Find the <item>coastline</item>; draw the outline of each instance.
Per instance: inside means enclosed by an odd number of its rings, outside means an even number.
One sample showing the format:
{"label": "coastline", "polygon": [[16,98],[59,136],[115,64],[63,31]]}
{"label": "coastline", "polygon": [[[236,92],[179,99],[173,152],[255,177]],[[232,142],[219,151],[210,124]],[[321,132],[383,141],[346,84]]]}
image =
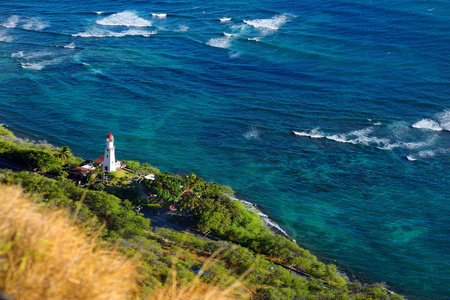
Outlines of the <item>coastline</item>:
{"label": "coastline", "polygon": [[[286,231],[282,229],[280,225],[273,220],[259,208],[259,205],[248,200],[244,200],[236,197],[228,195],[232,200],[241,202],[246,209],[253,212],[257,213],[260,218],[263,222],[265,226],[269,228],[273,233],[280,235],[294,242],[302,248],[307,249],[290,236]],[[347,269],[343,270],[341,266],[337,265],[336,266],[338,273],[342,278],[347,277],[349,282],[357,282],[365,285],[375,283],[369,279],[365,279],[359,275],[355,275],[352,271]],[[324,260],[328,263],[333,263],[332,261],[338,264],[338,262],[331,259],[325,259],[320,257],[320,260]],[[393,291],[388,289],[389,292],[396,293]]]}
{"label": "coastline", "polygon": [[246,209],[253,212],[257,213],[260,218],[263,222],[265,226],[269,228],[273,233],[278,234],[279,234],[290,240],[294,242],[296,242],[296,240],[291,237],[286,231],[281,228],[281,226],[271,219],[269,216],[262,212],[262,211],[257,204],[247,200],[240,199],[233,195],[228,195],[232,200],[241,202]]}
{"label": "coastline", "polygon": [[[284,230],[281,227],[281,226],[271,219],[267,214],[263,213],[261,208],[259,208],[259,205],[248,200],[241,199],[231,195],[227,195],[230,199],[234,201],[238,201],[243,204],[243,207],[248,210],[256,213],[263,222],[265,226],[271,230],[272,232],[285,238],[295,243],[301,247],[301,245],[294,239]],[[361,277],[353,275],[351,272],[344,272],[338,269],[337,274],[343,278],[347,277],[349,282],[356,282],[361,284],[366,285],[374,283],[373,281],[367,280],[362,280]],[[31,136],[4,125],[3,127],[13,132],[15,136],[22,139]],[[388,290],[390,294],[391,293],[396,294],[395,292]],[[42,142],[42,140],[37,139],[36,142]]]}

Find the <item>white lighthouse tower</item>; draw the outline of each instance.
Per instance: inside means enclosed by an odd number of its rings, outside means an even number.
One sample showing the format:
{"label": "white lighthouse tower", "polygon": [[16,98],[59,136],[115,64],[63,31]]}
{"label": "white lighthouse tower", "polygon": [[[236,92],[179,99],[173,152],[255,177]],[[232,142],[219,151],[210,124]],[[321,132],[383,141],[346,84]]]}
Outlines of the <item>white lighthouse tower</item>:
{"label": "white lighthouse tower", "polygon": [[103,170],[107,172],[114,172],[117,170],[116,167],[115,150],[114,141],[114,137],[110,132],[106,139],[105,156],[104,154]]}

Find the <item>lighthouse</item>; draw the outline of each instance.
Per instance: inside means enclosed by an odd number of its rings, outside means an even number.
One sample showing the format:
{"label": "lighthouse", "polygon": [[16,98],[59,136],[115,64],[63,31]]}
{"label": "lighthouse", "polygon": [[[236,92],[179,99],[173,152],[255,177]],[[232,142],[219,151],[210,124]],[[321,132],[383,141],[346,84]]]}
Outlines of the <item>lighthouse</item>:
{"label": "lighthouse", "polygon": [[115,150],[114,141],[114,137],[110,132],[108,136],[106,138],[106,143],[104,159],[103,164],[103,170],[107,172],[114,172],[118,169],[116,167]]}

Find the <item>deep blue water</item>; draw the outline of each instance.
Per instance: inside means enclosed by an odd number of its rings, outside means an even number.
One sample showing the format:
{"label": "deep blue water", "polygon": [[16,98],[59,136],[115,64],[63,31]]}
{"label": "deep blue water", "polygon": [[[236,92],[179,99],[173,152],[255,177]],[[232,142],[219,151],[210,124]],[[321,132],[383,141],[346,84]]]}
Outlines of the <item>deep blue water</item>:
{"label": "deep blue water", "polygon": [[[302,1],[177,1],[71,1],[65,0],[36,2],[15,0],[2,3],[0,13],[0,122],[39,140],[70,146],[76,155],[93,160],[102,154],[106,135],[111,129],[116,138],[117,158],[148,162],[164,171],[194,172],[208,180],[230,185],[242,195],[256,203],[301,244],[323,259],[366,280],[387,283],[391,289],[412,299],[450,299],[450,187],[450,1]],[[225,16],[232,20],[221,22]]]}

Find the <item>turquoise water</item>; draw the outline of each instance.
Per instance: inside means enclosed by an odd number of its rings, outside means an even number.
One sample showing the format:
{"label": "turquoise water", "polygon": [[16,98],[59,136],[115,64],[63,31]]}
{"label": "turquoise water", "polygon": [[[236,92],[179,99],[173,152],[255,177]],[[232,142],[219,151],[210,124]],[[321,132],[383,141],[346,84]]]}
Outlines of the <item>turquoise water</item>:
{"label": "turquoise water", "polygon": [[342,269],[368,281],[386,282],[391,289],[412,299],[450,299],[448,284],[450,280],[450,187],[450,83],[450,3],[442,1],[365,1],[320,1],[296,3],[285,1],[210,1],[206,2],[170,1],[149,3],[145,1],[76,1],[59,0],[42,3],[15,1],[2,4],[0,15],[0,122],[37,139],[71,147],[76,155],[93,160],[102,154],[106,135],[111,129],[116,139],[117,159],[138,159],[170,172],[194,172],[208,180],[230,185],[243,197],[256,203],[302,245],[324,260],[337,264]]}

